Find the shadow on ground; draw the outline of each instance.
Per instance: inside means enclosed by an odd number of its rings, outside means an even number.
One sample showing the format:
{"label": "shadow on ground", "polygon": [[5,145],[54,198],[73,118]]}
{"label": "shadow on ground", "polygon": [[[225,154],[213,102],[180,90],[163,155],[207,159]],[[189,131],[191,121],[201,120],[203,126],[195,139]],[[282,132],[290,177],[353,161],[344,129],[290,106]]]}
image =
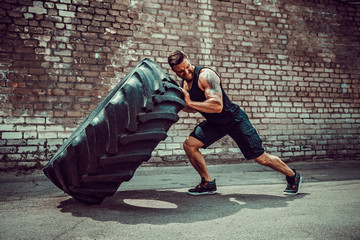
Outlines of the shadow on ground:
{"label": "shadow on ground", "polygon": [[172,223],[191,223],[216,219],[232,215],[244,209],[284,208],[289,204],[287,203],[304,197],[309,194],[299,194],[295,196],[280,196],[256,194],[219,194],[195,197],[188,195],[184,192],[147,190],[148,191],[123,191],[119,192],[114,196],[105,200],[101,205],[93,206],[87,206],[71,198],[61,202],[58,207],[64,213],[70,213],[76,217],[88,217],[97,221],[116,221],[125,224],[135,225],[136,224],[151,224],[160,225]]}

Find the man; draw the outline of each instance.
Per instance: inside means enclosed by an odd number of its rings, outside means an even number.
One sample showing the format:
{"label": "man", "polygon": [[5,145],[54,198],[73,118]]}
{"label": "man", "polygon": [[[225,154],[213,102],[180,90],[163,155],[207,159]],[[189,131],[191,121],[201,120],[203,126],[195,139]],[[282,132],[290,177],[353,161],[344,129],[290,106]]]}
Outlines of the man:
{"label": "man", "polygon": [[197,111],[201,113],[206,120],[199,124],[192,132],[183,145],[184,149],[189,160],[202,179],[199,185],[187,192],[191,195],[213,194],[217,191],[215,180],[212,179],[207,169],[206,163],[203,156],[198,149],[202,148],[206,148],[216,141],[227,135],[234,139],[247,160],[253,159],[258,163],[269,167],[285,175],[288,183],[286,188],[283,194],[293,195],[297,194],[300,186],[301,180],[300,174],[290,168],[279,158],[265,152],[262,146],[262,142],[259,137],[256,130],[251,124],[245,112],[237,105],[232,102],[223,90],[220,77],[217,73],[210,69],[205,67],[193,66],[185,53],[179,50],[171,52],[168,58],[168,62],[171,68],[182,81],[181,85],[186,105],[183,110],[187,112],[193,113]]}

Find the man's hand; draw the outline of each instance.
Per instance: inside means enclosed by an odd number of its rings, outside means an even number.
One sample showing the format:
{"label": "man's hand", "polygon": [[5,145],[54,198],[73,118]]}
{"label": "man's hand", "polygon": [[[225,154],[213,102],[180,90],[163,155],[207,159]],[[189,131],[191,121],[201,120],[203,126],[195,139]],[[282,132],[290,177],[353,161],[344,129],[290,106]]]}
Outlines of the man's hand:
{"label": "man's hand", "polygon": [[190,94],[187,92],[189,91],[187,91],[183,88],[181,88],[182,91],[184,95],[184,100],[186,104],[186,105],[190,105],[189,104],[191,101]]}
{"label": "man's hand", "polygon": [[190,104],[192,101],[190,97],[190,95],[184,88],[180,88],[182,91],[184,95],[184,100],[186,105],[184,109],[182,110],[189,113],[193,113],[197,112],[196,110],[191,107],[190,108]]}

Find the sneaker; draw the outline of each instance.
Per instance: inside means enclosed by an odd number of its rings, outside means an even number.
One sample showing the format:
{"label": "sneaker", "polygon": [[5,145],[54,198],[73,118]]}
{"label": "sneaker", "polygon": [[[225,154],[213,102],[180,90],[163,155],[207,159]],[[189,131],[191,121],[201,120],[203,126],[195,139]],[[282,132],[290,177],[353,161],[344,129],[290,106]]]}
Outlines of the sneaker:
{"label": "sneaker", "polygon": [[286,177],[286,179],[288,183],[286,188],[283,193],[286,195],[296,195],[298,192],[299,191],[302,178],[299,173],[298,173],[293,169],[294,173],[295,171],[295,176],[291,177]]}
{"label": "sneaker", "polygon": [[216,186],[215,179],[211,182],[209,181],[205,181],[204,177],[203,179],[202,177],[201,183],[194,188],[188,190],[188,194],[193,195],[198,195],[211,194],[215,194],[217,190]]}

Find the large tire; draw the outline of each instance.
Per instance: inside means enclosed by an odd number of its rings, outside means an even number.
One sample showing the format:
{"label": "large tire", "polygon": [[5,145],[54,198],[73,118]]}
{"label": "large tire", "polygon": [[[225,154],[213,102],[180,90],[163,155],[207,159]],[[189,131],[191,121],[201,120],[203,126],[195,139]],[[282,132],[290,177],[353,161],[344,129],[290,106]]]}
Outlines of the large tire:
{"label": "large tire", "polygon": [[144,59],[124,78],[92,112],[87,118],[62,145],[44,169],[44,173],[55,185],[74,198],[86,204],[100,204],[105,197],[114,195],[121,183],[132,178],[136,169],[145,161],[149,160],[152,152],[159,142],[166,138],[168,129],[179,119],[177,114],[184,106],[183,95],[176,82],[156,64],[148,59]]}

